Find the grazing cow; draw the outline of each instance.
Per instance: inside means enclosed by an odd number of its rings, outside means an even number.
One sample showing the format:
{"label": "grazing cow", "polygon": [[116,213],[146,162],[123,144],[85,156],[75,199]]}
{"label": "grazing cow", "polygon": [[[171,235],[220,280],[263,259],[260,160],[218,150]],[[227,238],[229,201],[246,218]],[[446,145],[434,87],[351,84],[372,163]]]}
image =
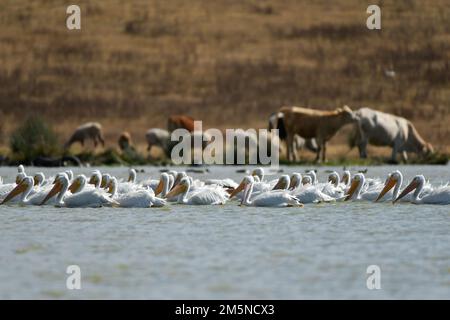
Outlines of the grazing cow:
{"label": "grazing cow", "polygon": [[123,131],[118,140],[118,144],[119,146],[122,151],[132,147],[132,141],[131,136],[129,132]]}
{"label": "grazing cow", "polygon": [[168,131],[171,132],[177,129],[183,128],[184,129],[188,130],[189,132],[193,132],[194,130],[194,119],[191,117],[184,115],[173,115],[168,118]]}
{"label": "grazing cow", "polygon": [[103,137],[101,124],[94,122],[90,122],[82,125],[77,128],[72,135],[69,140],[65,143],[64,148],[68,150],[73,143],[78,142],[83,146],[86,139],[92,139],[96,148],[99,141],[103,147],[105,143]]}
{"label": "grazing cow", "polygon": [[408,160],[407,152],[412,152],[424,155],[434,152],[432,145],[423,139],[410,121],[404,118],[393,115],[368,108],[362,108],[354,112],[357,120],[356,140],[354,144],[358,146],[361,158],[367,158],[367,143],[378,146],[389,146],[393,148],[391,158],[392,162],[396,162],[397,153],[401,153],[404,161]]}
{"label": "grazing cow", "polygon": [[[316,153],[318,149],[317,143],[315,139],[305,139],[296,134],[294,136],[292,149],[293,151],[293,155],[295,162],[298,158],[297,152],[303,148],[305,148],[310,151]],[[284,122],[284,114],[280,112],[276,112],[271,114],[269,118],[269,130],[274,129],[278,129],[280,141],[286,141],[287,136],[285,127]],[[282,145],[280,144],[280,150]]]}
{"label": "grazing cow", "polygon": [[[145,137],[146,135],[146,139],[148,146],[146,151],[150,151],[153,146],[161,147],[167,157],[171,158],[171,152],[173,148],[179,141],[171,141],[171,134],[166,130],[158,128],[152,128],[147,131]],[[191,136],[192,148],[194,147],[194,142],[195,137],[202,140],[202,149],[204,149],[208,143],[210,139],[204,132],[193,132],[188,134],[192,135]],[[208,141],[203,141],[206,139]]]}
{"label": "grazing cow", "polygon": [[[287,138],[288,160],[293,160],[293,148],[292,150],[294,136],[297,134],[306,139],[310,139],[315,138],[318,144],[318,148],[317,152],[316,161],[326,161],[326,142],[331,139],[342,126],[355,121],[355,117],[352,111],[348,106],[331,111],[324,111],[298,107],[282,107],[279,111],[284,114],[284,120]],[[322,159],[319,158],[322,152]]]}
{"label": "grazing cow", "polygon": [[153,146],[161,147],[167,157],[170,157],[170,133],[166,130],[158,128],[152,128],[147,131],[145,135],[147,143],[148,144],[147,151],[150,151]]}

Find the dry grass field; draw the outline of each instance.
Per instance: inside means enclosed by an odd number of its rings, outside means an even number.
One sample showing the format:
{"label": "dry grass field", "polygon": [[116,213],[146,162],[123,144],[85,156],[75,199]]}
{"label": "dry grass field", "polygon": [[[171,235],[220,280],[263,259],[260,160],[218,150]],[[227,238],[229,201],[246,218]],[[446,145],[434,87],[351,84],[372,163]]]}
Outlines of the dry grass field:
{"label": "dry grass field", "polygon": [[[382,31],[371,31],[366,28],[368,2],[359,0],[283,0],[197,0],[75,1],[82,9],[82,30],[69,32],[65,25],[67,1],[57,0],[1,0],[0,8],[0,146],[7,148],[9,133],[28,116],[37,114],[45,118],[59,134],[62,143],[77,125],[89,120],[103,123],[108,145],[115,144],[121,131],[128,130],[142,150],[145,130],[152,127],[166,127],[167,116],[176,113],[188,114],[203,121],[206,127],[231,128],[266,127],[268,116],[282,105],[297,105],[328,109],[346,104],[355,109],[366,106],[405,116],[413,121],[421,134],[441,151],[449,151],[450,131],[450,9],[448,0],[421,1],[417,0],[390,1],[382,0],[371,1],[382,7]],[[330,157],[347,156],[346,137],[349,127],[332,140]],[[385,75],[388,69],[396,72],[395,79]],[[354,150],[349,156],[357,156]]]}

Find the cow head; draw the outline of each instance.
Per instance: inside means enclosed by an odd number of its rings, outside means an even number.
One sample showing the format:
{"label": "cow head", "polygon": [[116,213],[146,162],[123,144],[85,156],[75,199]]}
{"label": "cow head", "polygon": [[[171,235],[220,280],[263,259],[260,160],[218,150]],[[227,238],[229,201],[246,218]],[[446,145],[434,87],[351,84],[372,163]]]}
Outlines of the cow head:
{"label": "cow head", "polygon": [[434,153],[434,149],[431,143],[425,143],[425,145],[423,146],[421,151],[422,155],[429,155]]}
{"label": "cow head", "polygon": [[337,109],[338,112],[346,121],[351,122],[358,120],[354,112],[346,105],[344,107],[340,108]]}

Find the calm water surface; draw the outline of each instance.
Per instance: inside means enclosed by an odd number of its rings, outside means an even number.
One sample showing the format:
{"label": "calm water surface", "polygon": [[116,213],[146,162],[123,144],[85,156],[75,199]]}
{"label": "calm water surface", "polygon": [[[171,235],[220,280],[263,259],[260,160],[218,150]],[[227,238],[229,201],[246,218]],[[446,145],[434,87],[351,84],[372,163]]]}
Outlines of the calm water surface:
{"label": "calm water surface", "polygon": [[[272,209],[268,208],[242,208],[233,201],[224,206],[184,206],[174,205],[159,209],[67,209],[48,206],[40,207],[0,206],[0,298],[51,299],[93,299],[114,298],[137,299],[303,299],[328,298],[335,299],[450,298],[450,206],[433,206],[402,204],[345,203],[308,205],[303,208]],[[450,166],[408,166],[399,168],[408,180],[418,173],[422,173],[435,184],[450,181]],[[82,290],[66,290],[66,267],[73,264],[81,267]],[[240,180],[244,173],[236,173],[237,167],[212,167],[208,174],[193,174],[195,178],[218,177],[230,177]],[[368,290],[366,286],[366,267],[377,264],[381,269],[381,290]],[[384,177],[395,167],[369,167],[366,177]],[[138,173],[138,178],[159,177],[159,167],[144,167],[145,173]],[[9,183],[16,174],[16,168],[0,168],[0,175]],[[127,175],[127,168],[98,168],[123,178]],[[58,171],[28,167],[27,173],[43,171],[48,177]],[[284,172],[304,172],[307,167],[284,167]],[[74,168],[75,173],[89,174],[93,168]],[[318,172],[320,180],[325,180],[327,167],[320,167]],[[361,168],[351,168],[353,172]]]}

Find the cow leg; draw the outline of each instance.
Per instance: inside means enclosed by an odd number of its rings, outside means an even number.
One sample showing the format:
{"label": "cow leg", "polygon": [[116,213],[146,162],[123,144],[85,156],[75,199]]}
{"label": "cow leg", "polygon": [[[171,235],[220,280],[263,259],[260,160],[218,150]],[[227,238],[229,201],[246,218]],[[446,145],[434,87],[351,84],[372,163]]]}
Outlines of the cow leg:
{"label": "cow leg", "polygon": [[322,149],[322,142],[321,140],[317,140],[318,144],[318,148],[316,154],[315,162],[319,163],[320,162],[320,158]]}
{"label": "cow leg", "polygon": [[394,143],[392,151],[391,160],[392,163],[396,163],[397,162],[396,159],[397,154],[398,150],[397,144]]}
{"label": "cow leg", "polygon": [[98,147],[97,146],[97,139],[95,137],[93,138],[94,148]]}
{"label": "cow leg", "polygon": [[292,161],[292,148],[293,140],[290,134],[288,134],[286,139],[287,153],[287,159],[288,161]]}
{"label": "cow leg", "polygon": [[406,151],[403,151],[402,154],[403,161],[406,163],[408,162],[408,156]]}
{"label": "cow leg", "polygon": [[324,162],[325,164],[326,160],[326,141],[323,142],[322,153],[322,162]]}
{"label": "cow leg", "polygon": [[298,146],[297,139],[294,138],[293,141],[293,157],[295,162],[299,161],[298,160],[298,151],[297,153]]}
{"label": "cow leg", "polygon": [[367,148],[368,140],[366,138],[362,138],[359,144],[358,145],[359,152],[360,154],[360,158],[364,159],[367,158]]}
{"label": "cow leg", "polygon": [[102,145],[103,148],[105,146],[105,142],[103,138],[101,133],[100,132],[97,136],[97,137],[99,141]]}

